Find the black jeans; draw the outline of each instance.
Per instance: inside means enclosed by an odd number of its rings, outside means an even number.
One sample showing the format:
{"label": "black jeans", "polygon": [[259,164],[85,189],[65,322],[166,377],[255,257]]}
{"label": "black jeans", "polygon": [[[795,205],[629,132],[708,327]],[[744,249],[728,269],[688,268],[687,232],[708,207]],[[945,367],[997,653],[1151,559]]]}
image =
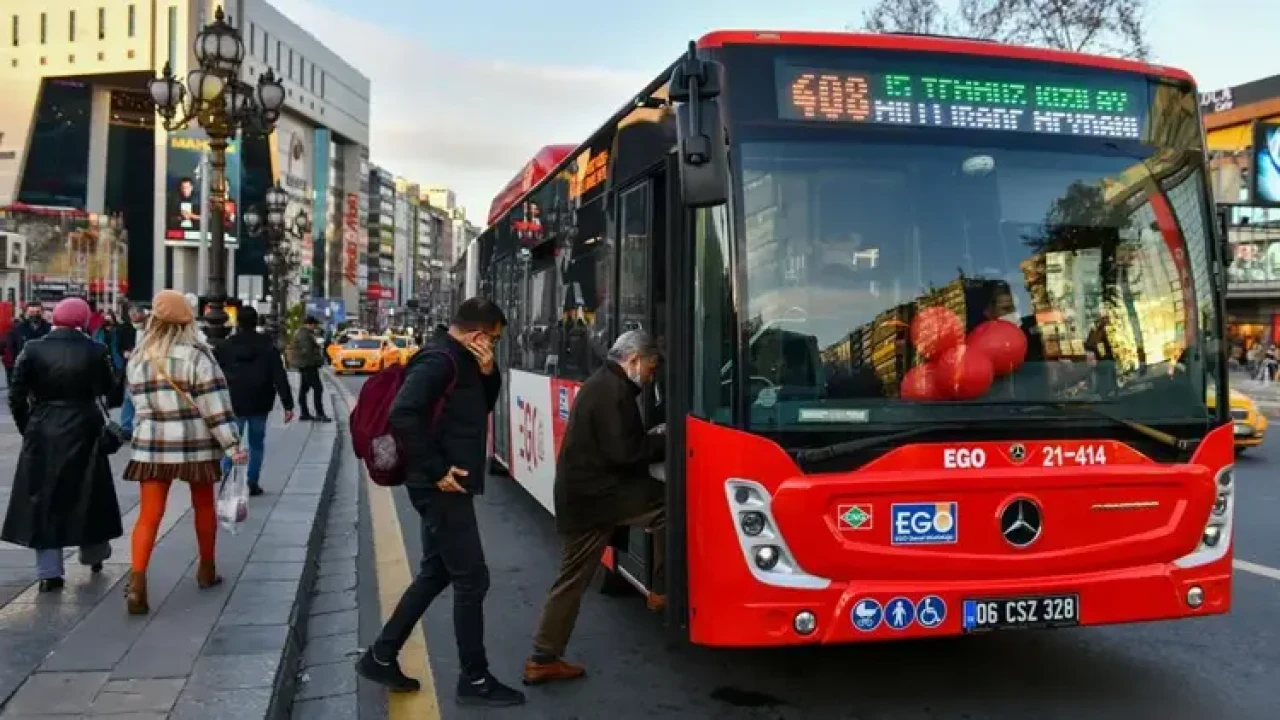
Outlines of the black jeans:
{"label": "black jeans", "polygon": [[417,508],[422,518],[422,561],[418,573],[405,592],[374,644],[375,657],[384,661],[396,656],[435,598],[452,583],[454,592],[453,619],[462,672],[469,680],[484,677],[488,670],[484,638],[483,603],[491,580],[483,551],[472,495],[459,493],[433,493],[430,499]]}
{"label": "black jeans", "polygon": [[318,368],[299,368],[300,379],[299,398],[300,409],[302,417],[310,417],[307,401],[307,394],[309,390],[313,391],[315,411],[314,416],[321,417],[325,415],[322,404],[323,387]]}

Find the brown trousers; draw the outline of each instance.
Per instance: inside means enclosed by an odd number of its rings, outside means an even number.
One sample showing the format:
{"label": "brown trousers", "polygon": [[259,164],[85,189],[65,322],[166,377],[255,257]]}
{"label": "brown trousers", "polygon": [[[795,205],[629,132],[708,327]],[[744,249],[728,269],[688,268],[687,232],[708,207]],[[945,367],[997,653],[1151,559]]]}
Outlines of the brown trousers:
{"label": "brown trousers", "polygon": [[[575,626],[582,599],[602,559],[603,553],[613,534],[613,528],[588,531],[565,537],[558,575],[547,596],[534,638],[535,654],[558,658],[563,655]],[[621,521],[620,525],[645,528],[653,532],[654,545],[653,572],[655,593],[664,590],[665,532],[665,509],[659,506]]]}

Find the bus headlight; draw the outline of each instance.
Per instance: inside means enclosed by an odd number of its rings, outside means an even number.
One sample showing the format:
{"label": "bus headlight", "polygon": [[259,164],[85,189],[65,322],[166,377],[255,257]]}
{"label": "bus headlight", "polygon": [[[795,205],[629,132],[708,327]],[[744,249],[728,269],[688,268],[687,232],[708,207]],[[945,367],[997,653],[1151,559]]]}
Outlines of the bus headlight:
{"label": "bus headlight", "polygon": [[759,482],[734,478],[726,482],[727,500],[734,528],[748,568],[756,579],[764,584],[780,587],[815,589],[822,589],[830,586],[830,580],[806,574],[799,566],[783,538],[771,509],[772,496]]}
{"label": "bus headlight", "polygon": [[744,533],[749,536],[755,537],[760,535],[766,528],[767,522],[763,514],[757,511],[749,511],[741,514],[740,519],[740,525]]}
{"label": "bus headlight", "polygon": [[755,547],[754,554],[754,559],[756,566],[763,570],[768,571],[773,569],[778,563],[780,556],[780,551],[776,546],[766,545]]}
{"label": "bus headlight", "polygon": [[1226,466],[1220,470],[1215,479],[1216,493],[1214,503],[1197,547],[1192,553],[1175,561],[1176,566],[1185,568],[1201,566],[1223,559],[1229,551],[1231,543],[1234,509],[1234,466]]}

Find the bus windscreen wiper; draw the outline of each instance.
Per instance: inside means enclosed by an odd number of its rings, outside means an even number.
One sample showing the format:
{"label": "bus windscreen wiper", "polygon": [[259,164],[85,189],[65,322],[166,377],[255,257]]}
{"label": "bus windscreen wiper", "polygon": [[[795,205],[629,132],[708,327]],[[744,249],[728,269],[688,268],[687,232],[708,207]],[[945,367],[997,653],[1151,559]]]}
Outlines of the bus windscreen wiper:
{"label": "bus windscreen wiper", "polygon": [[1184,439],[1164,432],[1154,427],[1115,415],[1097,407],[1095,403],[1079,402],[1069,402],[1056,404],[1047,404],[1046,407],[1056,407],[1071,412],[1077,412],[1103,418],[1112,422],[1123,425],[1147,437],[1179,450],[1185,451],[1193,449],[1200,443],[1200,439]]}
{"label": "bus windscreen wiper", "polygon": [[791,452],[793,459],[798,463],[819,463],[839,457],[855,454],[864,450],[888,443],[938,431],[959,429],[964,426],[953,424],[941,424],[926,423],[907,430],[837,443],[823,447],[798,449]]}

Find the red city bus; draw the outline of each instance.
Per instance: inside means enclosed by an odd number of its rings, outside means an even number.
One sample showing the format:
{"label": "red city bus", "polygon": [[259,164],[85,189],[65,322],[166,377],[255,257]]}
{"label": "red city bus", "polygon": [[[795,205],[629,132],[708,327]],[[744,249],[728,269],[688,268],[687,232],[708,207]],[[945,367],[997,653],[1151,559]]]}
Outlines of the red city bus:
{"label": "red city bus", "polygon": [[[621,331],[646,327],[666,349],[662,377],[641,399],[647,424],[668,423],[668,460],[650,471],[667,485],[668,624],[702,646],[765,646],[846,642],[1183,618],[1226,613],[1231,601],[1234,434],[1225,403],[1210,402],[1227,381],[1223,342],[1224,236],[1209,193],[1196,88],[1185,72],[1131,61],[973,41],[920,36],[736,31],[707,34],[579,147],[549,146],[495,199],[487,228],[462,263],[484,293],[507,307],[512,325],[499,351],[507,381],[494,420],[494,460],[550,512],[556,453],[576,391]],[[620,531],[605,556],[609,586],[650,587],[653,543],[642,531]]]}

